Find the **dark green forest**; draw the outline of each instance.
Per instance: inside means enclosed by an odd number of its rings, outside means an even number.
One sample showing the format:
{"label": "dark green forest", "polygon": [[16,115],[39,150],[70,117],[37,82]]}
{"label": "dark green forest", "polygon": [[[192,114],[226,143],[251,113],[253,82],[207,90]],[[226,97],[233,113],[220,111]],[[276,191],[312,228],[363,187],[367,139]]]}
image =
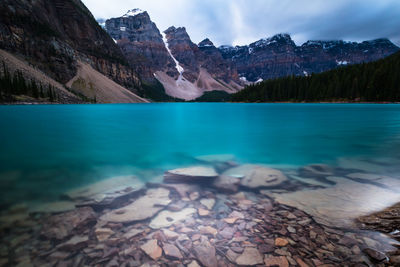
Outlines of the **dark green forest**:
{"label": "dark green forest", "polygon": [[339,102],[343,101],[348,102],[400,102],[400,51],[384,59],[374,62],[348,66],[318,74],[313,74],[307,77],[292,76],[273,80],[268,80],[258,84],[249,86],[243,90],[233,95],[231,101],[236,102]]}
{"label": "dark green forest", "polygon": [[40,83],[38,83],[34,80],[26,80],[23,75],[21,71],[15,71],[13,74],[9,71],[4,62],[3,61],[2,68],[2,73],[0,70],[0,102],[14,102],[16,96],[28,96],[36,99],[40,99],[45,100],[51,102],[55,102],[58,100],[58,96],[55,92],[55,88],[49,85],[44,86]]}

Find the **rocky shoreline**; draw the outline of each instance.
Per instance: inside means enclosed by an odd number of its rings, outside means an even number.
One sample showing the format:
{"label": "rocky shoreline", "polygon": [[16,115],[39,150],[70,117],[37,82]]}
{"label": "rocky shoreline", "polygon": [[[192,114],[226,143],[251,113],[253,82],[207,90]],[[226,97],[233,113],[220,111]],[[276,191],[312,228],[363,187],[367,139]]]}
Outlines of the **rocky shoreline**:
{"label": "rocky shoreline", "polygon": [[[204,266],[208,267],[221,266],[400,266],[399,237],[399,204],[380,213],[371,215],[359,204],[366,199],[347,196],[346,188],[353,190],[354,185],[364,190],[370,189],[379,190],[393,198],[396,193],[386,187],[397,184],[396,179],[369,174],[362,170],[335,168],[324,165],[311,165],[295,170],[279,170],[260,165],[239,165],[228,157],[200,157],[201,165],[187,168],[167,171],[164,175],[163,182],[150,182],[145,184],[133,176],[111,178],[66,193],[63,200],[29,209],[22,205],[14,206],[0,216],[0,266]],[[351,205],[345,206],[341,203],[324,205],[338,199],[343,199]],[[310,203],[308,194],[314,195],[314,202]],[[352,208],[354,215],[349,215]]]}

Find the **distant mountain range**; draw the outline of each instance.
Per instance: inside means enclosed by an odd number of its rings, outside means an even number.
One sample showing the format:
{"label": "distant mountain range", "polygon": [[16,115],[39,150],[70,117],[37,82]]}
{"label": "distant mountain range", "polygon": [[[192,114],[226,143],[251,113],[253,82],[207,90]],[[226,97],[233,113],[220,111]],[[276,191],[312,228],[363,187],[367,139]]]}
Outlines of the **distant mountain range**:
{"label": "distant mountain range", "polygon": [[208,38],[196,45],[192,42],[185,28],[178,28],[172,27],[161,33],[146,11],[135,9],[120,17],[106,20],[104,24],[105,29],[118,44],[130,62],[136,69],[140,76],[150,82],[157,80],[163,84],[167,94],[174,97],[189,100],[199,97],[205,92],[217,90],[231,93],[240,90],[243,86],[269,79],[291,75],[306,76],[312,73],[320,73],[340,66],[374,61],[395,53],[400,49],[387,39],[379,39],[360,43],[339,41],[309,41],[300,46],[296,46],[289,34],[279,34],[270,38],[262,39],[247,46],[222,46],[217,48]]}
{"label": "distant mountain range", "polygon": [[[0,64],[0,71],[3,81],[0,85],[10,87],[5,90],[0,90],[0,101],[35,101],[43,102],[50,101],[45,96],[52,95],[52,100],[63,103],[97,102],[105,103],[145,102],[149,100],[162,101],[193,100],[216,91],[226,94],[236,93],[248,85],[275,78],[289,75],[304,76],[329,70],[345,65],[374,61],[395,53],[399,48],[386,39],[381,39],[359,43],[336,41],[309,41],[298,47],[287,34],[279,34],[270,38],[260,40],[247,46],[222,46],[217,48],[208,38],[197,44],[193,43],[185,28],[171,27],[161,33],[146,11],[135,9],[129,11],[121,17],[97,21],[80,0],[38,0],[34,1],[14,0],[1,0],[0,5]],[[26,89],[13,93],[14,81],[22,82],[21,76],[27,86],[17,85],[21,88],[34,88],[38,84],[39,91],[54,88],[55,95],[46,93],[36,94]],[[21,94],[27,97],[14,97]]]}

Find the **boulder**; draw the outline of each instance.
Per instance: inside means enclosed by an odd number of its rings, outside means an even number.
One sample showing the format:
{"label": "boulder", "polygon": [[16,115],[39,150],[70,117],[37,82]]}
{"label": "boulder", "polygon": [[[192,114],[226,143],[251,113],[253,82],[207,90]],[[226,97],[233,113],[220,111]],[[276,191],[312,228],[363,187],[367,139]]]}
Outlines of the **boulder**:
{"label": "boulder", "polygon": [[170,191],[166,189],[162,188],[152,189],[148,190],[146,194],[127,206],[109,212],[101,216],[100,220],[108,222],[121,223],[130,223],[143,220],[148,219],[152,217],[166,207],[171,201],[169,197]]}
{"label": "boulder", "polygon": [[[306,190],[280,194],[274,193],[270,196],[278,203],[299,209],[310,215],[319,223],[327,226],[336,228],[341,227],[354,227],[354,221],[358,218],[382,210],[396,203],[400,202],[400,193],[394,191],[389,188],[384,188],[372,184],[362,183],[351,180],[341,177],[328,177],[327,179],[336,185],[328,188],[312,190]],[[389,181],[393,186],[390,188],[400,188],[400,181],[394,179]],[[382,179],[379,183],[384,184],[389,183],[386,179]]]}
{"label": "boulder", "polygon": [[227,170],[223,175],[237,178],[241,178],[240,184],[245,187],[253,189],[275,187],[281,184],[286,181],[287,181],[287,177],[279,170],[273,169],[259,165],[253,165],[247,164],[249,165],[244,165],[234,168]]}
{"label": "boulder", "polygon": [[72,190],[65,194],[68,198],[79,202],[78,206],[89,206],[95,209],[115,208],[122,204],[125,201],[140,194],[143,190],[144,183],[135,176],[122,176],[120,177],[113,177],[101,181]]}
{"label": "boulder", "polygon": [[240,180],[240,179],[233,177],[224,175],[220,175],[219,177],[214,180],[213,185],[216,188],[220,191],[224,193],[237,193],[239,188]]}
{"label": "boulder", "polygon": [[149,226],[154,229],[166,228],[178,222],[182,221],[186,219],[193,214],[196,213],[196,210],[192,208],[187,208],[177,212],[168,211],[166,210],[161,212],[151,221]]}
{"label": "boulder", "polygon": [[194,167],[184,168],[172,170],[165,172],[164,177],[164,182],[169,183],[198,183],[209,182],[213,180],[219,176],[213,168],[209,167],[198,166]]}
{"label": "boulder", "polygon": [[251,266],[261,264],[263,264],[264,260],[262,254],[255,248],[250,247],[246,247],[244,250],[244,251],[240,256],[236,258],[236,264],[243,266]]}

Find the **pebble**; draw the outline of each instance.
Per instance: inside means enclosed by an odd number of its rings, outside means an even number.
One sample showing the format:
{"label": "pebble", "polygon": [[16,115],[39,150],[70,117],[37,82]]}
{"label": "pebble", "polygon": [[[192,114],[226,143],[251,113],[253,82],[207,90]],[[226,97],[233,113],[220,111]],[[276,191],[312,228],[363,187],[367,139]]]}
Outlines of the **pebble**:
{"label": "pebble", "polygon": [[289,244],[288,240],[287,240],[283,238],[276,238],[275,241],[275,245],[279,247],[284,247],[288,245]]}

